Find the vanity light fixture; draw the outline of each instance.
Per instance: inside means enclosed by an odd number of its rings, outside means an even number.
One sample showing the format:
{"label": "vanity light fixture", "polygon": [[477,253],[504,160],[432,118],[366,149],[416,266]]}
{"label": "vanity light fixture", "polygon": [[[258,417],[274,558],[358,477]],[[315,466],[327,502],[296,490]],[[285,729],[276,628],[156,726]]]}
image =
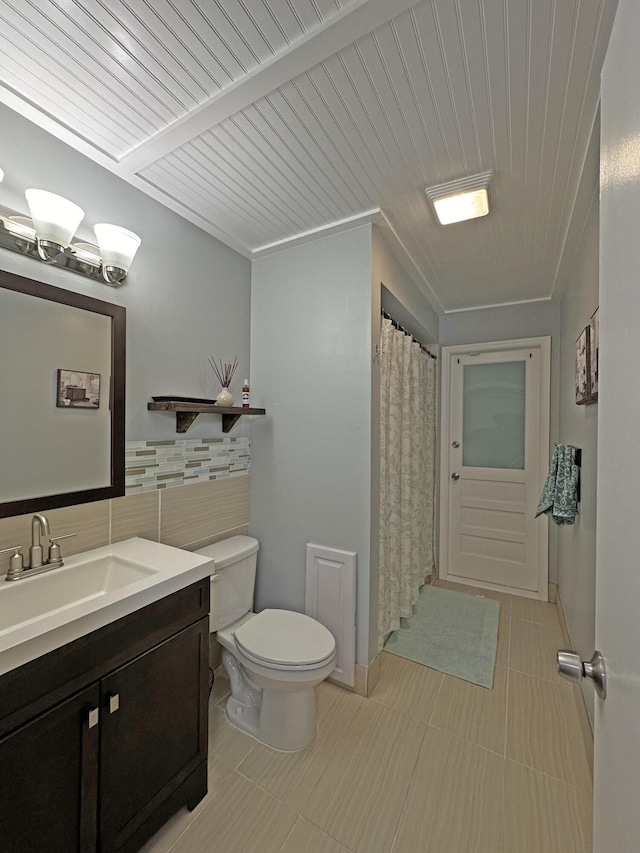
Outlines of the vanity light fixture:
{"label": "vanity light fixture", "polygon": [[[71,242],[75,233],[85,214],[78,205],[56,194],[34,188],[26,190],[25,195],[29,208],[30,216],[25,216],[19,211],[0,205],[0,247],[58,266],[116,287],[123,283],[141,241],[136,234],[120,226],[102,223],[95,226],[95,232],[98,246],[83,242]],[[4,175],[0,168],[0,182]]]}
{"label": "vanity light fixture", "polygon": [[441,225],[450,224],[487,215],[489,211],[489,203],[488,188],[492,173],[490,171],[426,188],[426,193],[434,209],[435,213]]}
{"label": "vanity light fixture", "polygon": [[26,189],[25,194],[35,230],[36,248],[40,259],[47,263],[51,263],[69,247],[72,238],[84,216],[84,212],[79,206],[56,194],[36,189]]}
{"label": "vanity light fixture", "polygon": [[112,286],[117,286],[123,282],[139,246],[141,242],[140,237],[131,231],[112,224],[101,223],[95,225],[94,230],[102,258],[102,274],[106,283]]}

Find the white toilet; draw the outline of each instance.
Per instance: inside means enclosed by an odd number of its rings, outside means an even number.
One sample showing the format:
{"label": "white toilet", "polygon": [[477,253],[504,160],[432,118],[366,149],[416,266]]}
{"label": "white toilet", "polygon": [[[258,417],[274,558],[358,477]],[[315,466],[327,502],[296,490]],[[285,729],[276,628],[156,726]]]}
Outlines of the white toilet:
{"label": "white toilet", "polygon": [[273,748],[284,751],[300,751],[312,742],[316,733],[315,687],[334,670],[336,651],[335,639],[328,629],[312,618],[294,611],[267,609],[255,615],[252,611],[259,541],[249,536],[235,536],[196,551],[215,561],[215,572],[211,578],[210,632],[217,632],[217,639],[224,648],[222,659],[230,679],[231,693],[226,706],[226,715],[231,724]]}

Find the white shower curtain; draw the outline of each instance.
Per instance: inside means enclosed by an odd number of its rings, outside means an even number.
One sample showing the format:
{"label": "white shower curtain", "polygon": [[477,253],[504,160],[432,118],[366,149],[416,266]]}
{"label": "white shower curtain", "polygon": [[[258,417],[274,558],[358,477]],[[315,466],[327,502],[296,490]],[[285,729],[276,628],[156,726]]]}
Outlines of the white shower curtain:
{"label": "white shower curtain", "polygon": [[381,649],[388,634],[399,627],[401,618],[410,616],[421,586],[434,569],[434,517],[436,394],[436,362],[422,351],[409,335],[395,329],[390,320],[383,318],[381,332],[380,353],[381,459],[378,649]]}

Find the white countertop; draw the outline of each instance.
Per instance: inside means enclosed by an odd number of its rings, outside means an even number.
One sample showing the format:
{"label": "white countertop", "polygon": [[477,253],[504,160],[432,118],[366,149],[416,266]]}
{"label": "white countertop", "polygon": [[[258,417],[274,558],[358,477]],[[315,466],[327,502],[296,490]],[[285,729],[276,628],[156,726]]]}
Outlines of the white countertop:
{"label": "white countertop", "polygon": [[[133,538],[66,558],[63,566],[38,575],[9,582],[0,577],[0,675],[163,598],[214,573],[214,561],[201,555],[140,538]],[[112,590],[108,589],[67,604],[63,603],[48,611],[46,604],[49,589],[57,591],[87,565],[111,556],[152,570],[141,579]],[[26,594],[41,597],[38,601],[40,612],[34,617],[17,623],[11,590],[19,588],[22,599]]]}

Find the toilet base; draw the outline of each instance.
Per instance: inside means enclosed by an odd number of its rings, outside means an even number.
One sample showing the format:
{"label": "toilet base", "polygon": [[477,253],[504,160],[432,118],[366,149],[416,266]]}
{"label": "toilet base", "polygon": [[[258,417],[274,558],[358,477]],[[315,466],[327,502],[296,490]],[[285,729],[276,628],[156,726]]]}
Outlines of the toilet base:
{"label": "toilet base", "polygon": [[223,663],[230,677],[232,693],[226,704],[226,717],[230,724],[270,747],[285,752],[295,752],[307,748],[313,741],[316,734],[316,701],[314,684],[293,689],[290,683],[285,691],[282,684],[276,685],[279,689],[271,690],[265,679],[259,679],[261,687],[256,687],[233,655],[225,649],[223,653]]}

